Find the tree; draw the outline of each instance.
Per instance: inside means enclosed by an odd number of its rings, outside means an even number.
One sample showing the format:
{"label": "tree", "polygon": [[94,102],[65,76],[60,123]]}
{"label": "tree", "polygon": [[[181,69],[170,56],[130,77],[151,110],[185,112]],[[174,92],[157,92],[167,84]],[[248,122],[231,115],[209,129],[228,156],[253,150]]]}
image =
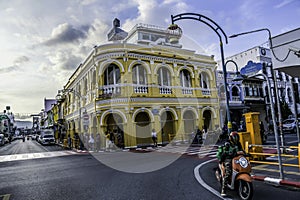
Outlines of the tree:
{"label": "tree", "polygon": [[287,119],[291,114],[292,116],[292,112],[288,105],[285,101],[280,101],[280,105],[281,109],[282,119]]}

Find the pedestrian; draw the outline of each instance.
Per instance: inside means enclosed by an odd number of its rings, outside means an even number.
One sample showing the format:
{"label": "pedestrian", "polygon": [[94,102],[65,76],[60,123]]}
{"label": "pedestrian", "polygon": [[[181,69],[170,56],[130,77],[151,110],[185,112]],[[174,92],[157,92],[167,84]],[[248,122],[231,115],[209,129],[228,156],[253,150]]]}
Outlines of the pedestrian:
{"label": "pedestrian", "polygon": [[197,144],[200,144],[202,141],[202,133],[198,126],[196,128],[196,134]]}
{"label": "pedestrian", "polygon": [[116,130],[112,131],[110,133],[110,138],[111,144],[110,142],[111,147],[113,147],[115,143],[115,134]]}
{"label": "pedestrian", "polygon": [[106,151],[109,151],[110,150],[111,142],[110,137],[110,133],[109,129],[106,133]]}
{"label": "pedestrian", "polygon": [[84,142],[83,140],[85,148],[87,151],[89,149],[89,145],[88,140],[89,142],[89,136],[87,132],[85,132],[83,138]]}
{"label": "pedestrian", "polygon": [[68,146],[69,147],[67,148],[72,149],[72,139],[69,133],[68,136],[67,140]]}
{"label": "pedestrian", "polygon": [[100,149],[100,133],[97,133],[96,137],[95,146],[97,153]]}
{"label": "pedestrian", "polygon": [[259,125],[260,131],[261,140],[262,144],[265,144],[266,143],[266,139],[264,125],[263,121],[260,121]]}
{"label": "pedestrian", "polygon": [[74,133],[74,138],[75,148],[78,149],[79,147],[79,136],[77,132]]}
{"label": "pedestrian", "polygon": [[156,129],[152,129],[152,133],[151,134],[154,146],[155,147],[157,147],[157,134],[155,130]]}
{"label": "pedestrian", "polygon": [[89,150],[95,151],[94,150],[94,141],[93,134],[90,134],[89,139]]}

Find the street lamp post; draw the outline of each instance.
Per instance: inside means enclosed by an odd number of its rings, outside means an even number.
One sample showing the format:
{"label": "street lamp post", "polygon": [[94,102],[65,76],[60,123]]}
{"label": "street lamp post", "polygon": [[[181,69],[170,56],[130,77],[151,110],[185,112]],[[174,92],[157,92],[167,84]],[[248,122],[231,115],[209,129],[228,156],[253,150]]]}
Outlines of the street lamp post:
{"label": "street lamp post", "polygon": [[[72,89],[64,89],[62,90],[58,90],[58,94],[57,97],[58,97],[67,92],[73,92],[79,99],[79,103],[82,98],[81,94],[80,94],[76,91]],[[82,125],[81,127],[82,112],[82,108],[79,104],[79,123],[78,130],[79,128],[79,133],[81,133]],[[85,111],[86,111],[86,110],[84,107]]]}
{"label": "street lamp post", "polygon": [[278,158],[279,162],[279,166],[280,178],[283,179],[284,179],[282,164],[281,153],[278,138],[278,131],[276,121],[276,117],[274,105],[273,101],[271,100],[272,96],[271,91],[271,86],[270,81],[267,75],[263,73],[261,73],[254,76],[263,76],[267,83],[268,89],[269,99],[270,97],[271,114],[274,127],[275,140],[277,149]]}
{"label": "street lamp post", "polygon": [[211,28],[218,35],[219,39],[220,48],[221,54],[222,68],[224,76],[225,97],[226,101],[226,110],[228,125],[227,124],[228,130],[228,135],[230,134],[232,127],[229,105],[229,95],[227,85],[227,73],[225,64],[224,59],[224,54],[222,36],[225,38],[226,45],[229,42],[225,33],[219,25],[209,18],[203,15],[195,13],[181,13],[183,14],[174,15],[176,16],[171,15],[171,20],[173,25],[175,21],[186,19],[196,20],[201,22],[205,24]]}
{"label": "street lamp post", "polygon": [[[274,79],[275,96],[277,104],[278,112],[278,117],[280,136],[281,142],[281,146],[284,148],[285,145],[283,132],[282,127],[282,116],[280,102],[278,89],[277,84],[277,79],[275,73],[274,69],[273,71],[273,67],[271,64],[271,69],[272,75]],[[281,62],[284,62],[287,58],[289,54],[289,51],[288,53],[284,59],[281,59],[276,56],[274,51],[272,42],[271,31],[267,28],[261,28],[263,29],[259,29],[241,33],[231,35],[229,38],[234,38],[243,35],[259,32],[263,31],[267,31],[268,33],[268,38],[270,46],[271,51],[275,59]],[[270,101],[272,101],[272,98],[270,98]]]}

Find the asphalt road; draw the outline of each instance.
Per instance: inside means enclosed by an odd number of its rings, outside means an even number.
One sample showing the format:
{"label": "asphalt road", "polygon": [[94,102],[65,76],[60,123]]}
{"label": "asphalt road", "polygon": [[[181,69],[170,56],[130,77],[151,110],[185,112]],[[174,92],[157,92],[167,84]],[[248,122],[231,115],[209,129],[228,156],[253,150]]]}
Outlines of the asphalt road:
{"label": "asphalt road", "polygon": [[[196,154],[179,156],[173,153],[161,152],[136,153],[128,152],[73,153],[70,151],[65,151],[58,146],[42,146],[35,141],[29,141],[23,142],[19,140],[0,148],[1,155],[9,152],[33,154],[38,153],[52,156],[36,159],[30,159],[0,162],[0,199],[11,200],[54,200],[83,200],[87,199],[92,200],[106,199],[111,200],[154,200],[161,199],[182,200],[199,199],[204,200],[221,199],[204,187],[196,180],[194,173],[194,169],[203,162],[208,162],[204,165],[199,169],[199,173],[207,185],[217,191],[219,191],[219,185],[214,176],[214,169],[217,163],[208,161],[212,159],[211,157],[205,157],[199,158]],[[254,199],[287,199],[291,200],[296,199],[300,199],[300,192],[286,189],[281,187],[275,187],[262,182],[254,181]],[[230,192],[229,198],[233,199],[237,198],[234,192]]]}
{"label": "asphalt road", "polygon": [[3,155],[8,155],[21,154],[30,153],[49,152],[56,151],[60,151],[63,149],[59,146],[55,145],[44,146],[39,144],[37,141],[29,139],[29,140],[26,139],[24,143],[22,139],[18,139],[11,142],[11,144],[5,144],[5,145],[0,147],[0,156]]}
{"label": "asphalt road", "polygon": [[[199,185],[194,177],[193,171],[193,167],[197,165],[199,160],[188,157],[182,157],[169,166],[157,171],[145,173],[129,173],[118,171],[106,166],[90,155],[76,155],[42,159],[38,159],[0,163],[0,181],[0,195],[9,195],[9,199],[27,199],[46,200],[61,199],[65,200],[102,199],[126,199],[130,200],[151,199],[198,199],[200,198],[206,200],[215,198],[214,196]],[[112,154],[107,153],[107,156],[112,156]]]}
{"label": "asphalt road", "polygon": [[[254,192],[253,199],[256,200],[262,200],[266,199],[279,200],[284,199],[295,200],[299,200],[300,198],[300,190],[299,190],[283,187],[274,186],[260,181],[253,181],[253,186]],[[199,170],[201,177],[205,182],[205,183],[214,190],[211,191],[220,191],[220,185],[216,179],[212,178],[213,176],[214,178],[214,170],[217,164],[217,161],[211,161],[201,167]],[[226,198],[232,199],[236,199],[238,197],[237,196],[235,191],[228,191],[228,195]]]}

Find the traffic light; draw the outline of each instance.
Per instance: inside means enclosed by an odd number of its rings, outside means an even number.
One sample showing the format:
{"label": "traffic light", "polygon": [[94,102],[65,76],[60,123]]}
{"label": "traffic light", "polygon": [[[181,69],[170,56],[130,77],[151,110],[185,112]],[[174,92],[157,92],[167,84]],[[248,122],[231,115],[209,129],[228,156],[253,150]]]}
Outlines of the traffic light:
{"label": "traffic light", "polygon": [[33,128],[34,130],[38,130],[39,126],[39,118],[37,117],[33,117]]}
{"label": "traffic light", "polygon": [[264,62],[263,61],[262,68],[262,73],[266,75],[267,75],[267,67],[269,66],[268,63]]}

